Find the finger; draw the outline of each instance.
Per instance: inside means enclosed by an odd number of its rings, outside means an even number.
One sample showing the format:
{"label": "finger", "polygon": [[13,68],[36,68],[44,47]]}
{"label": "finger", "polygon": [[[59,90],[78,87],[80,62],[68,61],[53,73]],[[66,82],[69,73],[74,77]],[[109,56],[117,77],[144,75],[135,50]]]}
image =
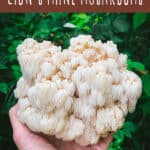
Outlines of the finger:
{"label": "finger", "polygon": [[111,135],[103,139],[103,143],[104,143],[109,146],[109,145],[113,139],[113,135],[115,134],[111,134]]}
{"label": "finger", "polygon": [[[43,138],[43,137],[30,131],[27,127],[20,122],[17,116],[18,105],[16,104],[15,106],[10,109],[9,113],[10,121],[12,125],[13,131],[13,137],[14,141],[16,144],[19,150],[20,149],[25,149],[23,150],[34,149],[31,147],[33,147],[37,150],[57,150],[46,140],[48,139]],[[45,148],[42,148],[43,147]]]}
{"label": "finger", "polygon": [[12,125],[13,133],[13,138],[14,142],[18,145],[20,145],[21,142],[25,140],[24,139],[23,140],[22,135],[26,136],[27,133],[28,135],[30,131],[29,131],[25,125],[20,122],[17,116],[18,106],[18,104],[16,104],[16,105],[12,107],[9,111],[9,115],[11,124]]}
{"label": "finger", "polygon": [[9,111],[9,115],[11,124],[14,132],[17,130],[21,131],[22,130],[27,130],[26,126],[20,123],[20,122],[17,116],[18,104],[16,104],[16,105],[12,107]]}
{"label": "finger", "polygon": [[9,116],[12,127],[14,130],[17,126],[18,128],[18,123],[20,127],[20,125],[18,121],[17,114],[18,106],[16,103],[16,105],[12,107],[9,111]]}
{"label": "finger", "polygon": [[93,148],[95,150],[107,150],[110,144],[113,139],[113,134],[112,134],[107,137],[100,140],[98,144],[94,145]]}

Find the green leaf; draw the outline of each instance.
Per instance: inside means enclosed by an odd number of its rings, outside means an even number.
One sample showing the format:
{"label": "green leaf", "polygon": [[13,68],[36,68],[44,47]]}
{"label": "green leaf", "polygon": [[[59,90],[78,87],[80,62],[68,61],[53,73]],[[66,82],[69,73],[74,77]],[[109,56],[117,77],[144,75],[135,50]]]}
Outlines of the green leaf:
{"label": "green leaf", "polygon": [[147,14],[143,13],[135,13],[133,17],[133,26],[134,30],[135,30],[141,26],[146,20],[147,18]]}
{"label": "green leaf", "polygon": [[82,29],[83,26],[84,28],[85,23],[86,23],[90,20],[90,16],[85,13],[81,13],[77,14],[74,14],[71,21],[74,25],[76,25],[78,29]]}
{"label": "green leaf", "polygon": [[14,75],[17,80],[21,77],[21,73],[20,66],[16,65],[12,65],[11,69],[12,69]]}
{"label": "green leaf", "polygon": [[130,70],[134,69],[140,71],[144,71],[145,69],[145,65],[139,62],[133,61],[130,59],[127,60],[128,68]]}
{"label": "green leaf", "polygon": [[83,21],[88,21],[90,17],[85,13],[80,13],[76,16],[78,16],[78,18],[85,20]]}
{"label": "green leaf", "polygon": [[0,85],[0,92],[6,94],[8,89],[8,87],[7,83],[3,82],[1,82]]}
{"label": "green leaf", "polygon": [[128,22],[124,19],[118,17],[114,20],[113,25],[116,30],[116,31],[121,32],[127,32],[129,28],[129,26]]}
{"label": "green leaf", "polygon": [[16,82],[14,81],[12,81],[8,83],[9,87],[9,88],[5,97],[4,101],[2,105],[0,105],[0,114],[6,114],[10,108],[14,105],[15,105],[16,101],[16,99],[14,97],[14,89],[16,86]]}
{"label": "green leaf", "polygon": [[3,70],[7,69],[7,66],[3,64],[0,64],[0,70]]}
{"label": "green leaf", "polygon": [[143,86],[144,92],[148,95],[146,96],[150,96],[150,75],[148,74],[142,76]]}
{"label": "green leaf", "polygon": [[14,40],[10,46],[9,46],[8,50],[10,53],[14,53],[15,52],[17,47],[22,41],[20,40]]}
{"label": "green leaf", "polygon": [[143,61],[147,68],[150,68],[150,50],[149,48],[149,53],[144,59],[144,61]]}
{"label": "green leaf", "polygon": [[122,43],[123,41],[123,39],[122,39],[117,36],[113,36],[112,39],[114,42],[115,43]]}
{"label": "green leaf", "polygon": [[124,133],[124,135],[128,137],[128,138],[132,138],[132,133],[133,133],[137,131],[137,126],[132,122],[129,121],[125,122],[123,127],[122,130]]}
{"label": "green leaf", "polygon": [[48,36],[52,28],[51,25],[52,22],[48,19],[44,19],[40,20],[40,21],[37,25],[35,29],[34,36],[35,37],[37,37],[44,38]]}
{"label": "green leaf", "polygon": [[105,39],[110,39],[111,36],[112,38],[113,32],[112,34],[111,26],[108,24],[97,24],[93,26],[92,34],[93,34],[96,39],[107,40]]}
{"label": "green leaf", "polygon": [[13,63],[11,62],[16,61],[17,57],[17,56],[16,52],[15,54],[11,54],[8,56],[7,57],[10,63]]}
{"label": "green leaf", "polygon": [[36,15],[35,13],[26,13],[24,19],[23,17],[24,21],[23,19],[25,25],[26,24],[27,24],[33,21],[33,20]]}
{"label": "green leaf", "polygon": [[124,133],[121,129],[117,131],[114,136],[114,140],[115,138],[116,140],[117,145],[123,143],[124,139]]}
{"label": "green leaf", "polygon": [[145,102],[141,107],[144,114],[145,115],[146,115],[150,114],[150,100],[149,100]]}

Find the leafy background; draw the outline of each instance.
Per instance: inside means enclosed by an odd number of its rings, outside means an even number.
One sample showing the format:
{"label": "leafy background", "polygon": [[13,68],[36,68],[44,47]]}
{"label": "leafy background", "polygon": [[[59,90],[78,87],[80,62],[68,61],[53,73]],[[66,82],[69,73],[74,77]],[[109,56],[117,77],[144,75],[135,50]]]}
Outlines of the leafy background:
{"label": "leafy background", "polygon": [[0,14],[0,149],[11,150],[15,150],[16,148],[12,138],[12,131],[8,116],[8,109],[16,103],[16,99],[14,98],[13,91],[17,81],[21,75],[20,68],[17,61],[16,50],[17,45],[23,41],[26,37],[32,37],[39,41],[46,40],[52,40],[56,45],[60,45],[64,47],[68,46],[70,38],[79,34],[91,34],[95,39],[99,39],[103,41],[112,40],[117,44],[120,51],[128,55],[128,69],[136,72],[141,77],[143,84],[143,90],[142,95],[137,105],[136,110],[133,114],[129,114],[123,127],[115,133],[113,142],[110,146],[109,150],[150,150],[150,143],[149,145],[150,138],[150,66],[150,14],[140,13],[131,14],[107,13],[34,13],[28,13],[24,14]]}

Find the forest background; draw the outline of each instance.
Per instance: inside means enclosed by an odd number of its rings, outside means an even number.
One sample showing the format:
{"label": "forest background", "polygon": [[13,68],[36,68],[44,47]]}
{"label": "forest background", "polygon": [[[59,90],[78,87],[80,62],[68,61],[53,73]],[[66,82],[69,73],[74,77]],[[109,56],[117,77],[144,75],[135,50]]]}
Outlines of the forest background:
{"label": "forest background", "polygon": [[16,48],[25,38],[30,37],[34,38],[39,41],[46,40],[50,40],[64,48],[69,45],[69,39],[80,34],[91,34],[95,40],[100,40],[104,41],[111,40],[115,42],[118,46],[119,51],[128,55],[128,69],[132,70],[138,74],[142,80],[143,84],[143,90],[142,95],[138,102],[135,112],[127,116],[124,126],[115,133],[113,142],[111,144],[109,150],[146,150],[150,149],[149,140],[150,142],[150,14],[140,13],[129,14],[121,13],[27,13],[23,14],[0,14],[0,150],[16,150],[16,147],[12,139],[12,131],[8,116],[8,111],[17,101],[14,97],[13,91],[17,81],[21,75],[21,73],[16,54]]}

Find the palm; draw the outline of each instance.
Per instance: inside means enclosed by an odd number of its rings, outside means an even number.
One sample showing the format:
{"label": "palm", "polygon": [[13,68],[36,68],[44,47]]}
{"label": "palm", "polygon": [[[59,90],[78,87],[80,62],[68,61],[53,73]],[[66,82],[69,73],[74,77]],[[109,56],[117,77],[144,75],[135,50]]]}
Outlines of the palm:
{"label": "palm", "polygon": [[48,141],[48,139],[40,135],[34,133],[29,130],[28,129],[26,126],[20,123],[16,115],[17,109],[17,105],[15,105],[10,111],[9,113],[10,119],[12,125],[13,131],[13,135],[14,141],[19,149],[20,150],[35,150],[33,149],[40,150],[56,150],[57,147],[57,150],[94,150],[107,150],[109,145],[112,140],[112,136],[110,136],[104,139],[100,140],[101,141],[97,144],[92,146],[86,147],[82,147],[77,144],[73,142],[63,142],[62,140],[58,140],[53,137],[51,137]]}

